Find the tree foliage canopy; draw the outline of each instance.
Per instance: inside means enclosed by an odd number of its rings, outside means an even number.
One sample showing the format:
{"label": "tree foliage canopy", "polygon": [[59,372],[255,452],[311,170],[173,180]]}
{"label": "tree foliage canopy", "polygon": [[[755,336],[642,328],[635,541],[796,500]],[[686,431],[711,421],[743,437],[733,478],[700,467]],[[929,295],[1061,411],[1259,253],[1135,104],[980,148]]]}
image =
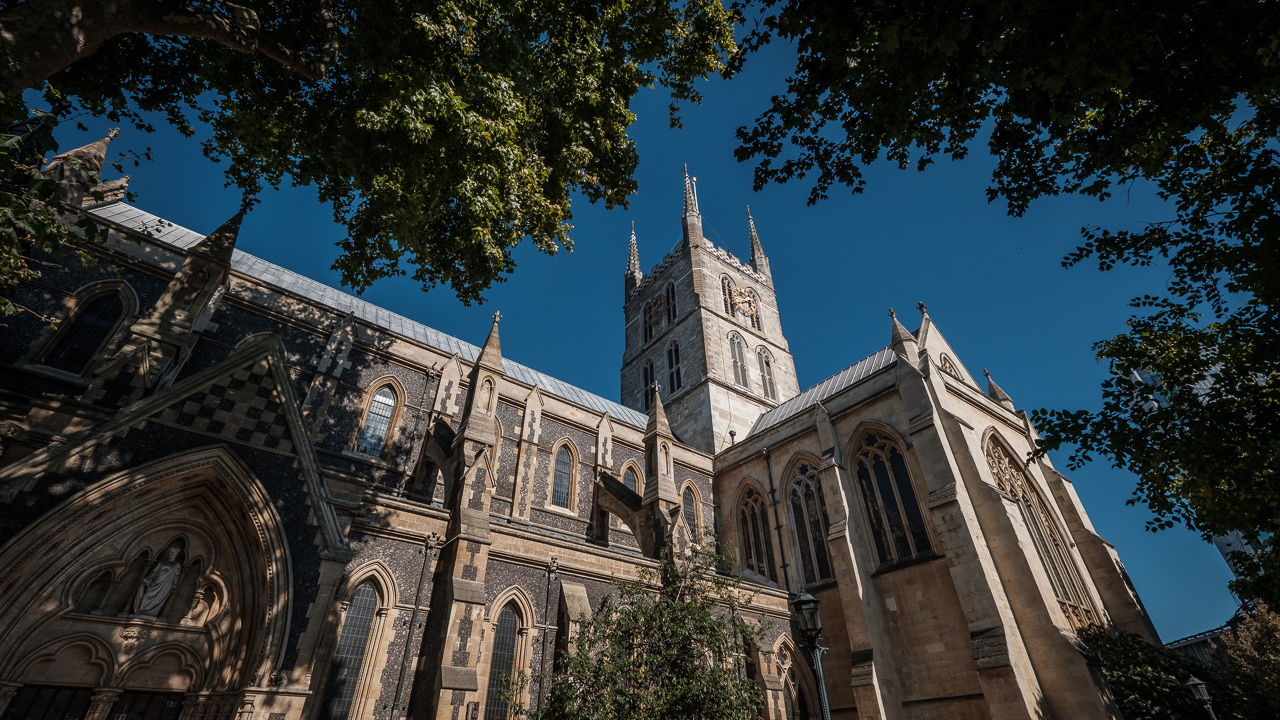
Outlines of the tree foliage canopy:
{"label": "tree foliage canopy", "polygon": [[[694,80],[721,69],[734,44],[731,16],[718,0],[569,3],[552,0],[320,0],[249,0],[243,5],[203,0],[0,0],[0,46],[9,58],[0,62],[1,117],[11,122],[28,116],[23,91],[47,88],[60,116],[84,112],[148,129],[147,113],[159,113],[188,135],[197,119],[213,128],[204,153],[227,164],[227,178],[252,199],[265,185],[312,183],[348,233],[335,266],[345,283],[360,291],[379,278],[408,272],[426,289],[445,282],[467,303],[515,268],[510,251],[526,236],[547,253],[570,246],[570,197],[576,193],[609,206],[626,205],[638,157],[625,131],[634,118],[628,105],[639,89],[659,82],[671,90],[673,123],[678,103],[699,101]],[[4,192],[10,211],[21,214],[33,206],[17,187]]]}
{"label": "tree foliage canopy", "polygon": [[862,189],[862,166],[883,157],[905,167],[925,168],[939,157],[961,158],[983,137],[997,162],[987,195],[1020,216],[1035,199],[1068,192],[1103,199],[1145,180],[1166,200],[1169,215],[1138,229],[1084,228],[1082,245],[1064,258],[1063,265],[1167,264],[1171,274],[1164,293],[1134,298],[1128,332],[1096,344],[1097,355],[1112,367],[1100,411],[1041,411],[1034,417],[1044,431],[1044,450],[1074,444],[1073,467],[1100,456],[1138,476],[1135,498],[1156,512],[1153,529],[1180,522],[1209,536],[1239,529],[1261,552],[1243,564],[1253,572],[1237,587],[1242,593],[1280,603],[1280,492],[1276,492],[1280,455],[1280,248],[1280,16],[1273,4],[1246,0],[1178,0],[1134,3],[974,0],[763,0],[737,62],[775,38],[795,43],[800,54],[788,85],[751,127],[739,128],[739,160],[755,160],[755,185],[809,179],[811,204],[826,197],[833,184]]}
{"label": "tree foliage canopy", "polygon": [[689,558],[677,561],[665,555],[659,570],[643,572],[637,581],[615,581],[615,591],[590,618],[582,619],[572,637],[573,649],[561,661],[547,688],[546,702],[530,716],[534,720],[628,720],[642,717],[657,720],[736,720],[758,717],[765,703],[759,684],[747,677],[745,664],[762,628],[743,618],[742,611],[749,599],[737,580],[716,573],[712,554],[695,549]]}

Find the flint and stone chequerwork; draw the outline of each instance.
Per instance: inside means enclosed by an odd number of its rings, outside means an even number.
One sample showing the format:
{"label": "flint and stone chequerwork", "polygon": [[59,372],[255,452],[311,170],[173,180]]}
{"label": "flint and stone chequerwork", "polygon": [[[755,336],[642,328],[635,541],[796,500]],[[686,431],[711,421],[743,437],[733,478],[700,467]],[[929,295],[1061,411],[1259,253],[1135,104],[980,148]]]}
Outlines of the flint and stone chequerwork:
{"label": "flint and stone chequerwork", "polygon": [[819,717],[814,665],[792,618],[790,600],[803,589],[819,599],[825,685],[832,718],[1117,718],[1118,713],[1073,633],[1087,623],[1155,635],[1113,547],[1095,533],[1068,479],[1046,461],[1024,462],[1037,436],[1027,417],[989,377],[984,391],[921,306],[919,331],[888,322],[889,345],[805,391],[798,384],[764,247],[748,214],[749,263],[703,238],[695,183],[686,179],[683,240],[646,276],[634,234],[624,280],[625,334],[620,405],[502,357],[498,314],[479,348],[234,249],[240,216],[205,237],[97,192],[81,195],[82,211],[112,230],[93,270],[75,263],[14,290],[14,298],[30,311],[7,321],[0,366],[0,718],[491,720],[539,703],[538,672],[552,672],[577,623],[610,592],[610,581],[655,566],[658,553],[714,533],[754,596],[749,611],[768,627],[762,646],[746,666],[765,693],[769,720]]}

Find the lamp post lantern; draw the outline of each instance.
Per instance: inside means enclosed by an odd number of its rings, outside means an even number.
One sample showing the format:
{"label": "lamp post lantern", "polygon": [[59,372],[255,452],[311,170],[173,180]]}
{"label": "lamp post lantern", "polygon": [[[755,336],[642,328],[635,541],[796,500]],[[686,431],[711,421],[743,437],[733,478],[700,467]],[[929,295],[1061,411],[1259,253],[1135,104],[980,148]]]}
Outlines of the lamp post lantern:
{"label": "lamp post lantern", "polygon": [[1192,692],[1195,698],[1203,704],[1211,720],[1217,720],[1216,715],[1212,708],[1209,694],[1206,683],[1192,674],[1186,682],[1186,684]]}
{"label": "lamp post lantern", "polygon": [[819,645],[818,640],[823,630],[819,612],[817,599],[802,589],[792,602],[800,633],[806,642],[805,647],[811,651],[814,663],[821,715],[823,720],[830,720],[830,715],[821,663],[821,654],[827,650]]}

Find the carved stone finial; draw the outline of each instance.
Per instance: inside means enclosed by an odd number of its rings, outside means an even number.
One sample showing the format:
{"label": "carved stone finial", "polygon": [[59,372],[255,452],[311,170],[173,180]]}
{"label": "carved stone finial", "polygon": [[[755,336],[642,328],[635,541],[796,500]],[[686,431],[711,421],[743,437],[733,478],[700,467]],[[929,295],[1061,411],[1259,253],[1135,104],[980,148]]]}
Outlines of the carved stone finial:
{"label": "carved stone finial", "polygon": [[498,323],[501,319],[502,316],[499,310],[492,315],[494,323]]}
{"label": "carved stone finial", "polygon": [[916,307],[921,313],[923,315],[927,313],[927,305],[923,301],[919,301]]}
{"label": "carved stone finial", "polygon": [[896,315],[895,311],[891,308],[890,307],[888,314],[890,317],[896,319]]}

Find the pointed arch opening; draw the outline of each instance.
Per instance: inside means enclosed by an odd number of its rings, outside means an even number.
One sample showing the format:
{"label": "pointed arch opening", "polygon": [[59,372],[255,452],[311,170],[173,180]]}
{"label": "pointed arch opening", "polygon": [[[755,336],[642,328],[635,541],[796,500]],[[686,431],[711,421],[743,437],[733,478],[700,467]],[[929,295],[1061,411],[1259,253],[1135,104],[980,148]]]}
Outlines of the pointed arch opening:
{"label": "pointed arch opening", "polygon": [[918,557],[932,557],[934,553],[915,489],[899,442],[888,432],[880,428],[870,428],[859,433],[853,447],[851,468],[862,498],[880,565],[885,566],[909,561]]}
{"label": "pointed arch opening", "polygon": [[744,388],[749,387],[749,378],[745,352],[745,343],[743,339],[738,333],[734,332],[729,335],[730,356],[733,374],[733,379],[735,384]]}
{"label": "pointed arch opening", "polygon": [[987,437],[985,454],[989,468],[1000,492],[1007,498],[1016,503],[1023,521],[1035,547],[1036,553],[1052,587],[1055,596],[1068,622],[1074,631],[1099,622],[1098,613],[1088,592],[1064,532],[1043,493],[1012,452],[997,434],[993,432]]}
{"label": "pointed arch opening", "polygon": [[549,487],[548,505],[572,511],[576,510],[576,492],[578,463],[576,450],[570,441],[564,439],[553,452],[552,477]]}
{"label": "pointed arch opening", "polygon": [[827,541],[829,522],[822,487],[816,466],[812,461],[803,460],[796,464],[790,476],[788,497],[797,547],[797,554],[801,561],[803,585],[807,586],[831,579],[833,575]]}
{"label": "pointed arch opening", "polygon": [[371,384],[366,395],[360,425],[354,441],[354,449],[357,453],[375,458],[385,457],[393,443],[400,416],[403,412],[405,393],[395,378],[384,378]]}
{"label": "pointed arch opening", "polygon": [[737,506],[736,527],[739,536],[740,564],[748,578],[776,583],[778,579],[771,539],[768,505],[761,490],[753,483],[748,483]]}
{"label": "pointed arch opening", "polygon": [[[143,651],[143,638],[134,634],[139,621],[164,628],[172,635],[204,639],[184,644],[190,654],[157,656],[145,672],[125,667],[92,684],[142,691],[179,688],[191,692],[230,690],[250,685],[255,677],[269,677],[278,668],[289,626],[291,574],[288,549],[278,513],[267,492],[235,455],[222,446],[172,456],[107,478],[73,495],[0,548],[0,563],[16,581],[0,612],[0,677],[12,677],[41,650],[88,629],[108,628]],[[63,589],[55,602],[50,602],[50,588]]]}
{"label": "pointed arch opening", "polygon": [[136,296],[131,287],[121,281],[104,281],[84,287],[69,304],[66,320],[53,336],[40,356],[39,363],[47,367],[75,375],[85,374],[127,317],[136,311]]}

